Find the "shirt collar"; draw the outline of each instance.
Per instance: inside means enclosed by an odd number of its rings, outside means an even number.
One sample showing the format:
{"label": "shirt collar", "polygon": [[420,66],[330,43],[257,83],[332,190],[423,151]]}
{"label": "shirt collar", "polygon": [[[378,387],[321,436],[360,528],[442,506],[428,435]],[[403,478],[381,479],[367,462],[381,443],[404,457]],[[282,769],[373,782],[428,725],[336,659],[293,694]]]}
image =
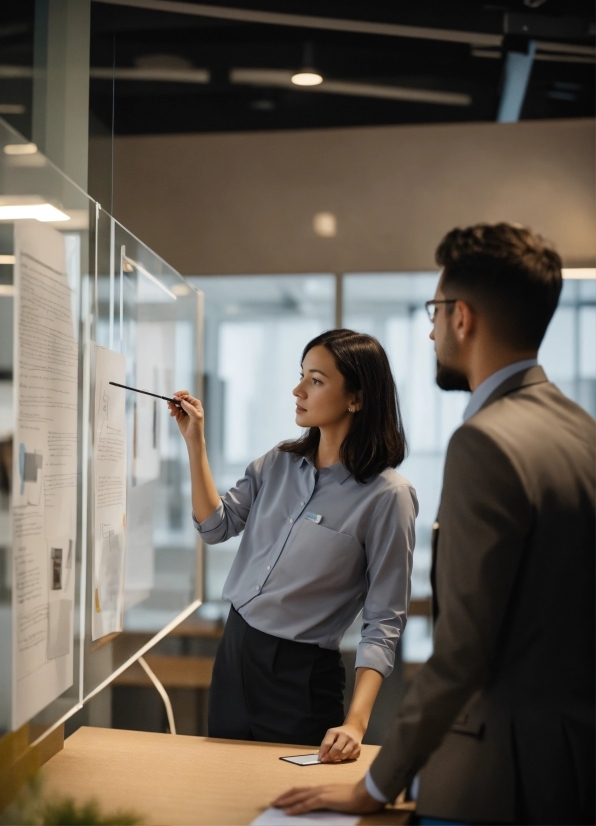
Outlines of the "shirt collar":
{"label": "shirt collar", "polygon": [[494,373],[482,382],[473,392],[465,409],[462,420],[466,421],[480,410],[484,404],[494,391],[505,381],[517,373],[535,366],[538,364],[537,359],[526,359],[508,365]]}
{"label": "shirt collar", "polygon": [[[328,467],[336,480],[340,485],[351,475],[349,470],[340,462],[338,462]],[[305,463],[309,464],[310,466],[314,468],[314,463],[309,457],[303,456],[301,459],[301,466]]]}

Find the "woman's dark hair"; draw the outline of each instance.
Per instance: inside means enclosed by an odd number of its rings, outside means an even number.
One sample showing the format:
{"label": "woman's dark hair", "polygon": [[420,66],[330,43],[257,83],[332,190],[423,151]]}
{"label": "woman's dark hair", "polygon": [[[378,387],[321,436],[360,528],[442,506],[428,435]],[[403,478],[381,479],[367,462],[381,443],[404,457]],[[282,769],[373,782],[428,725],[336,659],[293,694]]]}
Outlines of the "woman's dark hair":
{"label": "woman's dark hair", "polygon": [[[403,462],[408,450],[400,411],[398,395],[387,356],[382,346],[374,337],[345,329],[335,329],[323,333],[310,341],[303,350],[301,364],[311,348],[322,345],[333,354],[337,368],[344,378],[347,393],[360,393],[362,408],[354,414],[352,425],[340,448],[340,460],[359,483],[365,483],[389,467],[395,468]],[[283,443],[279,446],[280,450],[303,456],[315,456],[321,434],[318,427],[311,427],[301,438]]]}
{"label": "woman's dark hair", "polygon": [[447,296],[470,301],[484,315],[498,337],[516,350],[538,349],[557,306],[562,287],[561,259],[552,246],[539,235],[524,227],[505,223],[492,225],[480,224],[463,229],[455,228],[443,238],[436,252],[436,262],[443,267],[442,288]]}

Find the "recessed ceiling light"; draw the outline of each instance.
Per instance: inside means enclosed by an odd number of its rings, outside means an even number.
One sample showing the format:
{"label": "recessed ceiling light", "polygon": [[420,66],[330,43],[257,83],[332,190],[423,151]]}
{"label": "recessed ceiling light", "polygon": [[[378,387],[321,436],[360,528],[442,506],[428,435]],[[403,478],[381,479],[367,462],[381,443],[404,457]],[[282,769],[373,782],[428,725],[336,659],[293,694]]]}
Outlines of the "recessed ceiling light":
{"label": "recessed ceiling light", "polygon": [[58,222],[70,220],[70,216],[48,203],[42,203],[40,204],[28,204],[0,205],[0,221],[10,221],[32,219],[44,222]]}
{"label": "recessed ceiling light", "polygon": [[328,212],[319,212],[313,216],[313,226],[315,233],[321,237],[334,237],[337,233],[337,220],[335,214]]}
{"label": "recessed ceiling light", "polygon": [[0,255],[0,265],[14,265],[15,261],[15,257],[14,255],[6,254],[2,254],[4,255]]}
{"label": "recessed ceiling light", "polygon": [[298,86],[317,86],[323,83],[323,77],[315,71],[311,70],[301,70],[301,71],[292,75],[291,79],[292,83]]}
{"label": "recessed ceiling light", "polygon": [[6,155],[29,155],[37,153],[37,147],[35,143],[24,143],[22,144],[8,144],[4,146],[3,150]]}

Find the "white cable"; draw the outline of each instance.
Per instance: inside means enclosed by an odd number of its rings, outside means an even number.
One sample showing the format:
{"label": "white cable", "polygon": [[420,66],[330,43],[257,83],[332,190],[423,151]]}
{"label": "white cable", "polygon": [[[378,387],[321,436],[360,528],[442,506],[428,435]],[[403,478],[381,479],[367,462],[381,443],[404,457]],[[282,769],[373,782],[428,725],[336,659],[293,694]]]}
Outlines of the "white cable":
{"label": "white cable", "polygon": [[139,656],[138,661],[152,682],[162,698],[165,706],[169,726],[171,734],[175,735],[176,731],[173,711],[169,697],[162,684],[142,656]]}

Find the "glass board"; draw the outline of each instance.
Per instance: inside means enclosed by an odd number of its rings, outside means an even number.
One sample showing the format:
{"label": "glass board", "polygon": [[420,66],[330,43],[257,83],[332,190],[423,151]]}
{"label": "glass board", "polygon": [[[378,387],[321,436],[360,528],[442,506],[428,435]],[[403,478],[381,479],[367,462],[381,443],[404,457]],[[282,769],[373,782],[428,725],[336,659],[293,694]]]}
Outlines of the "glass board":
{"label": "glass board", "polygon": [[190,518],[190,480],[185,446],[163,400],[108,385],[111,380],[166,397],[184,387],[194,394],[202,392],[202,294],[67,178],[31,144],[0,119],[0,663],[0,734],[30,722],[30,738],[42,737],[111,681],[140,651],[120,646],[126,655],[112,651],[112,640],[123,631],[143,632],[148,647],[199,606],[202,589],[202,548]]}

